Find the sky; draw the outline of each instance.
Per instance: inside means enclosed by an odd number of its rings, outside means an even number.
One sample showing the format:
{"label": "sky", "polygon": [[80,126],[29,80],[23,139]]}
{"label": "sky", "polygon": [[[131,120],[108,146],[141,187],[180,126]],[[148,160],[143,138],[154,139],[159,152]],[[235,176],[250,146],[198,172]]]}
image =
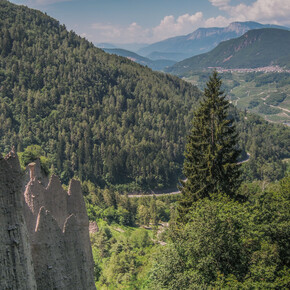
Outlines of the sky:
{"label": "sky", "polygon": [[266,24],[276,24],[290,27],[290,0],[11,0],[10,2],[23,5],[40,10],[57,19],[69,29],[86,38],[93,43],[112,43],[116,44],[133,43],[152,43],[176,36],[188,34],[201,27],[225,27],[230,23],[236,21],[255,21]]}

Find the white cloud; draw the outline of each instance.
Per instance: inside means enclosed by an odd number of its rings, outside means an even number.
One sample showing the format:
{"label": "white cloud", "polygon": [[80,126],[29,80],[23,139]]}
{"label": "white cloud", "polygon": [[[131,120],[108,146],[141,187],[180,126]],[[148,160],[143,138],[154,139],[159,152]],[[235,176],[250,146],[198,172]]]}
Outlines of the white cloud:
{"label": "white cloud", "polygon": [[210,1],[212,5],[218,7],[223,7],[228,5],[228,3],[232,0],[209,0],[209,3]]}
{"label": "white cloud", "polygon": [[235,21],[248,21],[246,20],[256,21],[264,23],[275,23],[283,25],[290,25],[290,0],[257,0],[250,5],[241,4],[234,6],[230,5],[230,1],[224,0],[209,0],[213,5],[219,7],[219,9],[224,11],[228,14],[231,19],[235,19]]}
{"label": "white cloud", "polygon": [[[255,0],[251,5],[240,4],[236,5],[232,5],[231,0],[207,0],[214,6],[223,12],[223,16],[221,15],[205,19],[202,12],[197,12],[194,14],[186,14],[176,17],[169,15],[164,17],[157,26],[146,29],[134,22],[128,26],[122,26],[110,24],[98,23],[93,24],[90,33],[87,37],[95,42],[130,43],[130,42],[149,43],[160,41],[167,38],[190,33],[200,27],[224,27],[235,21],[255,21],[263,23],[268,23],[284,25],[290,25],[290,0]],[[48,2],[48,0],[35,0]],[[50,0],[51,1],[58,1],[56,0]]]}
{"label": "white cloud", "polygon": [[[128,26],[119,26],[111,24],[97,23],[92,24],[91,28],[93,29],[94,36],[95,42],[109,42],[118,43],[141,42],[148,42],[148,43],[162,40],[167,38],[185,34],[192,32],[203,24],[203,15],[200,11],[192,15],[186,14],[182,15],[176,18],[172,15],[166,16],[160,21],[160,24],[155,27],[148,29],[143,28],[135,22],[132,23]],[[101,41],[97,40],[101,38]]]}
{"label": "white cloud", "polygon": [[175,17],[171,15],[169,16],[165,16],[162,20],[159,25],[153,28],[153,38],[159,39],[163,39],[171,37],[178,35],[185,34],[189,33],[196,29],[203,21],[203,16],[202,12],[198,12],[192,15],[188,14],[181,15],[176,20]]}
{"label": "white cloud", "polygon": [[216,16],[218,17],[207,18],[209,19],[205,20],[204,25],[206,27],[224,27],[228,26],[232,21],[233,23],[233,19],[227,18],[223,16]]}
{"label": "white cloud", "polygon": [[122,26],[110,24],[110,23],[106,24],[102,23],[96,23],[92,24],[91,29],[92,27],[91,35],[95,35],[89,38],[97,42],[106,42],[121,43],[140,42],[144,42],[148,37],[149,31],[148,29],[144,29],[135,22],[134,22],[127,26]]}

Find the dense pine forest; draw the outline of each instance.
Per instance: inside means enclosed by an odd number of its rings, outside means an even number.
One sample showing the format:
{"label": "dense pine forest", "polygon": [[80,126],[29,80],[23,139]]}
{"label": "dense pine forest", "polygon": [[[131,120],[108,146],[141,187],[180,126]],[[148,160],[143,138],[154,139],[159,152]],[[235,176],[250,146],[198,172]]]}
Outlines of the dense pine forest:
{"label": "dense pine forest", "polygon": [[100,231],[91,235],[95,264],[95,276],[97,288],[105,289],[109,288],[122,289],[268,289],[289,289],[289,196],[290,192],[289,175],[278,182],[265,184],[266,178],[261,182],[241,183],[240,174],[242,165],[237,162],[238,151],[235,145],[237,141],[236,130],[227,114],[229,103],[220,89],[221,80],[214,71],[204,93],[204,99],[195,111],[192,129],[187,142],[183,173],[187,179],[181,186],[181,197],[174,196],[144,197],[131,199],[127,196],[105,190],[96,189],[92,184],[86,182],[85,191],[90,219],[98,222]]}
{"label": "dense pine forest", "polygon": [[[122,57],[107,54],[45,14],[4,0],[0,0],[0,150],[6,154],[14,145],[23,167],[39,157],[44,174],[57,174],[66,185],[73,176],[81,181],[89,219],[94,225],[91,240],[95,265],[94,270],[97,289],[290,289],[289,220],[289,186],[290,130],[287,126],[269,123],[258,116],[236,108],[228,103],[227,97],[222,91],[222,81],[214,72],[215,86],[212,78],[207,85],[209,90],[203,93],[196,87],[174,76],[156,72]],[[175,187],[178,182],[182,194],[138,197],[125,194],[132,191],[146,192],[150,190]],[[214,90],[217,98],[211,98]]]}
{"label": "dense pine forest", "polygon": [[0,14],[1,39],[0,44],[2,53],[0,63],[1,101],[1,148],[7,151],[12,144],[16,145],[18,151],[23,151],[28,145],[35,144],[41,145],[44,150],[48,154],[61,177],[65,181],[75,175],[84,180],[88,179],[101,184],[138,182],[141,186],[150,185],[154,187],[169,185],[179,175],[179,165],[182,161],[184,135],[189,123],[189,113],[200,94],[196,88],[174,77],[153,72],[124,58],[110,56],[75,34],[66,30],[65,26],[42,13],[13,5],[5,1],[1,1]]}
{"label": "dense pine forest", "polygon": [[[0,44],[1,51],[0,62],[0,100],[1,104],[0,127],[0,150],[7,152],[14,143],[19,153],[32,144],[40,145],[48,158],[54,171],[66,182],[73,176],[77,176],[82,180],[89,180],[101,186],[119,184],[132,184],[134,189],[159,188],[175,185],[181,173],[186,135],[190,128],[193,109],[202,95],[197,88],[175,77],[155,72],[123,58],[107,54],[73,32],[66,30],[65,26],[41,12],[21,6],[12,5],[7,1],[0,1],[0,27],[1,31]],[[255,116],[250,116],[245,121],[245,115],[232,108],[232,113],[239,123],[238,128],[241,132],[240,145],[245,155],[245,150],[250,151],[252,164],[247,169],[244,175],[254,179],[266,175],[272,180],[283,175],[284,169],[281,159],[289,157],[289,136],[287,128],[267,124]],[[273,172],[267,167],[270,162]]]}

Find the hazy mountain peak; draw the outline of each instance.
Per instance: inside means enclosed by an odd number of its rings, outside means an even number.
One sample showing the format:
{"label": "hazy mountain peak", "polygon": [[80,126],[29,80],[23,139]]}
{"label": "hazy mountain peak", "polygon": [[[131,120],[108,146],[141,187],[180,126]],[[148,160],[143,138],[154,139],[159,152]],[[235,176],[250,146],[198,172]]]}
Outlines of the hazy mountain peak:
{"label": "hazy mountain peak", "polygon": [[274,28],[264,28],[260,29],[253,29],[248,31],[240,37],[222,42],[215,48],[209,52],[186,59],[176,64],[167,71],[181,76],[193,71],[200,71],[217,67],[221,69],[256,69],[276,66],[278,70],[289,69],[290,67],[290,55],[289,51],[290,41],[290,31]]}
{"label": "hazy mountain peak", "polygon": [[253,29],[268,28],[273,28],[288,29],[288,28],[270,24],[261,24],[256,22],[250,21],[245,22],[235,22],[231,23],[226,27],[221,27],[199,28],[193,32],[187,35],[174,37],[152,44],[139,50],[138,53],[144,56],[148,56],[153,52],[158,53],[162,58],[162,53],[173,53],[178,57],[174,60],[183,60],[179,57],[183,55],[183,59],[202,53],[208,52],[219,44],[223,41],[238,37],[242,35],[248,31]]}

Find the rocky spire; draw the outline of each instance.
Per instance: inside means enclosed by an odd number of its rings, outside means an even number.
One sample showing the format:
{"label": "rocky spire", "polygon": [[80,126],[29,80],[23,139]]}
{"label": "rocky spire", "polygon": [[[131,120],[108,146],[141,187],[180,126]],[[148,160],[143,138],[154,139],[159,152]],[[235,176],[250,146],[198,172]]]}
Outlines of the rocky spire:
{"label": "rocky spire", "polygon": [[4,158],[0,153],[0,289],[15,289],[24,290],[37,289],[29,240],[26,225],[23,214],[23,207],[21,195],[21,175],[19,161],[14,149]]}
{"label": "rocky spire", "polygon": [[58,177],[53,174],[47,185],[46,178],[42,175],[39,160],[29,164],[26,175],[21,173],[19,161],[14,149],[4,158],[0,153],[0,275],[0,289],[32,290],[37,289],[56,289],[69,290],[73,289],[86,290],[95,289],[93,273],[93,261],[89,236],[89,223],[83,198],[80,183],[74,180],[70,184],[68,193],[64,190]]}

